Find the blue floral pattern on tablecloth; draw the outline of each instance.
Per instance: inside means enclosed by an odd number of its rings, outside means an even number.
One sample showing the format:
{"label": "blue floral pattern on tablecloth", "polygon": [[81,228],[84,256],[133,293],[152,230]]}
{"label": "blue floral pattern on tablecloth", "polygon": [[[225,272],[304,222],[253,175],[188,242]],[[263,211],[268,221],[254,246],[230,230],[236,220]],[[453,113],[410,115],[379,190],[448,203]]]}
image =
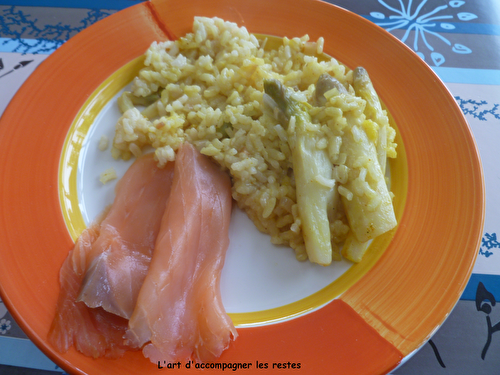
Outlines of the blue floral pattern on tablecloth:
{"label": "blue floral pattern on tablecloth", "polygon": [[[473,50],[469,47],[459,43],[453,43],[441,33],[455,29],[455,25],[449,21],[456,21],[466,22],[476,19],[478,15],[468,12],[460,12],[460,8],[467,2],[463,1],[449,1],[448,4],[436,6],[433,10],[424,13],[422,9],[428,0],[422,0],[417,4],[413,4],[412,0],[407,0],[406,4],[403,0],[398,1],[398,6],[393,6],[382,0],[377,1],[386,8],[386,12],[371,12],[370,15],[376,20],[376,24],[384,28],[388,31],[392,31],[396,29],[405,29],[406,31],[400,41],[406,42],[413,33],[413,44],[410,44],[415,52],[423,59],[436,66],[442,65],[446,60],[443,54],[438,51],[442,48],[448,48],[453,52],[459,54],[471,54]],[[432,43],[428,40],[427,36],[433,36],[437,43]]]}
{"label": "blue floral pattern on tablecloth", "polygon": [[55,24],[43,24],[35,17],[30,14],[29,10],[25,10],[15,6],[10,6],[0,11],[0,44],[4,46],[8,44],[13,44],[9,48],[11,52],[36,54],[41,53],[51,53],[59,47],[67,40],[92,24],[110,15],[111,11],[99,9],[90,9],[86,10],[86,15],[79,21],[78,25],[72,25],[59,22]]}
{"label": "blue floral pattern on tablecloth", "polygon": [[5,334],[10,330],[12,326],[11,325],[11,321],[7,319],[1,319],[0,322],[0,333],[4,335]]}
{"label": "blue floral pattern on tablecloth", "polygon": [[459,96],[454,96],[457,102],[465,115],[470,115],[475,118],[481,121],[487,121],[489,117],[489,119],[493,119],[500,120],[500,104],[496,103],[489,103],[485,100],[464,99]]}
{"label": "blue floral pattern on tablecloth", "polygon": [[[499,18],[479,9],[488,8],[498,0],[468,0],[464,1],[434,0],[369,0],[356,2],[351,0],[332,0],[331,2],[348,8],[369,19],[393,34],[405,43],[438,72],[460,68],[458,74],[477,72],[484,68],[489,79],[491,73],[499,72],[500,54],[494,52],[499,49],[500,26],[496,23]],[[497,368],[500,363],[498,353],[500,322],[498,302],[500,298],[500,291],[497,274],[487,275],[475,274],[469,286],[472,292],[468,299],[462,299],[439,332],[412,360],[395,374],[443,373],[456,375],[457,366],[465,364],[463,358],[468,358],[462,373],[481,373],[480,368]],[[45,6],[41,0],[35,7],[0,5],[0,52],[5,53],[0,58],[0,87],[4,89],[6,82],[18,78],[41,62],[44,56],[53,52],[68,39],[92,24],[110,15],[114,11],[103,9],[86,9],[50,8],[54,15],[61,10],[72,13],[70,18],[66,12],[64,16],[40,17],[37,10]],[[480,128],[491,124],[496,126],[500,116],[498,95],[487,95],[476,89],[473,94],[469,89],[457,93],[453,90],[455,99],[469,121]],[[0,338],[7,343],[28,341],[18,325],[0,300]],[[485,263],[495,263],[500,250],[500,243],[496,230],[484,231],[477,258]],[[435,372],[423,370],[414,364],[419,362],[435,366]],[[37,362],[44,365],[47,370],[63,371],[54,365]],[[474,342],[473,335],[480,337],[476,347],[466,347]],[[484,35],[488,36],[488,42],[493,41],[498,44],[483,44]],[[98,6],[104,8],[110,1],[105,1]],[[480,84],[492,85],[490,81],[483,80]],[[479,82],[469,79],[470,83],[479,85]],[[475,366],[476,372],[470,372],[471,366]],[[493,61],[488,64],[481,64],[482,61]],[[65,6],[61,0],[57,4]],[[5,3],[16,4],[10,0]],[[470,333],[469,337],[462,332]]]}

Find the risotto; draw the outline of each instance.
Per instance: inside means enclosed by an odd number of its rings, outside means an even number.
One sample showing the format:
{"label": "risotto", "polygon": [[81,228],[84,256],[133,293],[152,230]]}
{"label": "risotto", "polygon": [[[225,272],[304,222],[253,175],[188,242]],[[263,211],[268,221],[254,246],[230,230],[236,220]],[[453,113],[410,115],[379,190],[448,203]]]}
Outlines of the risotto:
{"label": "risotto", "polygon": [[[292,247],[298,260],[310,259],[321,264],[329,263],[313,260],[306,248],[308,240],[325,233],[308,233],[305,227],[308,214],[301,207],[309,206],[308,200],[300,201],[302,195],[310,195],[314,189],[327,189],[319,193],[325,203],[324,212],[328,240],[334,261],[341,258],[341,247],[358,245],[365,249],[369,240],[395,226],[391,198],[385,179],[385,158],[396,156],[395,132],[382,109],[364,70],[351,71],[334,59],[323,55],[323,37],[313,42],[306,36],[280,39],[280,44],[272,38],[250,34],[245,28],[218,18],[195,17],[192,32],[174,41],[154,42],[145,54],[144,67],[133,81],[130,90],[120,97],[119,106],[123,114],[117,123],[111,151],[115,158],[139,157],[145,148],[153,147],[160,167],[175,159],[177,150],[183,142],[191,142],[201,153],[209,156],[231,175],[232,194],[239,207],[247,213],[259,230],[270,235],[272,243]],[[325,174],[317,173],[309,178],[308,158],[326,165]],[[265,88],[266,83],[278,85],[281,97],[274,96]],[[280,108],[280,99],[287,103],[296,103],[292,107]],[[380,219],[385,223],[380,230],[376,228]],[[297,165],[302,162],[303,172],[298,172]],[[347,257],[357,262],[356,256]]]}

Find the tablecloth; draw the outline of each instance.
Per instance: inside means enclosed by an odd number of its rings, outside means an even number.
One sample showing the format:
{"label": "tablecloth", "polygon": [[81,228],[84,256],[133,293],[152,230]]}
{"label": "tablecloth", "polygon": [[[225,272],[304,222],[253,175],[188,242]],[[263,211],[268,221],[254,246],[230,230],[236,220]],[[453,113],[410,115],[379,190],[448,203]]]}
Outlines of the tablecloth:
{"label": "tablecloth", "polygon": [[[497,191],[500,181],[500,165],[498,155],[500,135],[500,3],[496,0],[466,0],[462,1],[424,0],[365,0],[361,1],[329,0],[330,3],[343,7],[362,16],[390,32],[414,50],[443,80],[464,113],[474,134],[483,164],[486,189],[486,207],[484,233],[472,276],[461,298],[445,322],[427,343],[412,358],[391,373],[395,375],[430,374],[500,374],[500,323],[500,307],[496,303],[500,296],[500,236],[500,201]],[[139,0],[78,0],[69,2],[61,0],[0,0],[0,116],[18,89],[39,64],[66,41],[80,31],[115,12],[140,2]],[[59,374],[64,372],[46,357],[26,336],[0,300],[0,374]]]}

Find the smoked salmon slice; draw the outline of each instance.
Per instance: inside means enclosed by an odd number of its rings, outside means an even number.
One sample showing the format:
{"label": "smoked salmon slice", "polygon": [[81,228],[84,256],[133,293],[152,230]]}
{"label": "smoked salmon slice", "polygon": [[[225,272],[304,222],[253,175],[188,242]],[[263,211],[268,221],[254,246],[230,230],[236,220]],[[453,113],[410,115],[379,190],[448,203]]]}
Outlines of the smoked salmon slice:
{"label": "smoked salmon slice", "polygon": [[100,309],[91,309],[82,302],[75,302],[85,270],[86,254],[99,236],[100,223],[94,223],[81,234],[74,247],[69,253],[60,270],[60,285],[61,289],[58,300],[56,313],[49,330],[48,340],[59,352],[64,353],[72,346],[85,355],[95,358],[101,357],[118,358],[122,356],[126,350],[133,349],[123,340],[123,336],[128,326],[127,320]]}
{"label": "smoked salmon slice", "polygon": [[159,170],[152,153],[136,160],[117,184],[115,199],[111,207],[104,211],[100,219],[84,230],[60,269],[60,291],[55,316],[49,331],[49,342],[61,352],[66,352],[71,345],[84,354],[95,358],[103,356],[115,358],[121,356],[125,350],[134,348],[124,341],[124,335],[128,327],[128,317],[133,311],[140,288],[147,272],[162,218],[170,192],[174,169],[172,163]]}
{"label": "smoked salmon slice", "polygon": [[99,236],[87,254],[87,268],[77,300],[92,308],[101,307],[105,310],[127,319],[131,317],[141,285],[147,274],[160,224],[170,192],[174,169],[173,163],[169,163],[162,169],[158,168],[152,154],[147,154],[134,162],[117,184],[116,189],[116,197],[107,215],[101,223]]}
{"label": "smoked salmon slice", "polygon": [[131,346],[143,347],[143,354],[154,363],[192,359],[203,362],[215,360],[238,334],[222,303],[220,291],[220,278],[229,242],[229,226],[232,202],[230,177],[207,157],[199,153],[192,145],[185,143],[180,148],[176,157],[174,177],[170,196],[162,221],[150,267],[139,294],[136,307],[129,321],[129,330],[126,335]]}

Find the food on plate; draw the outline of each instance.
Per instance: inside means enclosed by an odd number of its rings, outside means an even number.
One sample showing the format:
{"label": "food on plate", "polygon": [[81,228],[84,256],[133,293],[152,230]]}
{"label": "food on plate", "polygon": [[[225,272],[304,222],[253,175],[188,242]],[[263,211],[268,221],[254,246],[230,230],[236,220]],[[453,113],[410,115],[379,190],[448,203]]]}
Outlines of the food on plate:
{"label": "food on plate", "polygon": [[107,312],[101,308],[90,308],[82,302],[76,302],[81,283],[86,269],[86,255],[99,235],[99,221],[95,222],[80,235],[74,247],[69,253],[60,270],[59,278],[60,290],[55,315],[48,333],[48,340],[59,352],[64,353],[72,346],[85,355],[94,358],[102,357],[113,358],[119,358],[128,350],[133,348],[129,347],[123,339],[128,327],[128,321],[117,315]]}
{"label": "food on plate", "polygon": [[100,174],[100,178],[99,179],[100,181],[103,185],[107,183],[112,180],[116,179],[118,177],[114,168],[109,168]]}
{"label": "food on plate", "polygon": [[[175,159],[178,148],[185,142],[193,144],[201,153],[211,157],[231,175],[232,195],[238,206],[248,214],[259,230],[270,235],[272,243],[292,247],[297,258],[325,265],[341,258],[341,249],[344,242],[344,257],[359,262],[373,238],[394,228],[396,224],[391,195],[385,181],[386,159],[396,157],[395,131],[391,126],[366,71],[362,68],[351,70],[323,53],[323,37],[313,42],[307,36],[281,39],[279,43],[272,37],[251,35],[245,28],[218,18],[195,17],[192,32],[177,40],[153,43],[145,54],[144,65],[130,87],[119,99],[119,106],[123,114],[117,123],[111,151],[114,157],[126,159],[139,156],[145,148],[153,147],[160,167]],[[293,115],[273,105],[264,89],[266,81],[279,82],[294,108]],[[310,202],[322,205],[318,211]]]}
{"label": "food on plate", "polygon": [[222,304],[220,290],[220,277],[229,241],[229,224],[232,203],[230,177],[207,157],[187,143],[179,148],[176,162],[159,169],[152,153],[143,155],[134,162],[117,184],[115,201],[100,217],[81,234],[60,270],[60,293],[55,315],[49,333],[49,342],[62,353],[72,346],[87,356],[118,358],[127,350],[142,350],[153,362],[191,359],[206,361],[216,359],[238,334]]}
{"label": "food on plate", "polygon": [[[387,157],[395,158],[397,154],[394,145],[392,141],[395,137],[395,130],[390,126],[388,118],[382,106],[367,72],[363,67],[358,67],[353,70],[353,87],[356,95],[365,100],[366,104],[364,111],[366,119],[362,124],[365,129],[370,136],[369,142],[364,145],[369,148],[365,151],[367,156],[371,154],[371,160],[374,160],[373,146],[376,150],[377,158],[381,173],[376,173],[370,174],[373,180],[374,177],[380,179],[386,174]],[[358,226],[358,231],[351,230],[344,243],[342,250],[342,255],[353,262],[360,262],[367,249],[369,244],[369,240],[377,236],[377,230],[375,230],[369,235],[367,227],[365,239],[359,231],[364,226]],[[378,232],[382,233],[392,228],[397,224],[391,202],[389,192],[385,185],[379,180],[377,186],[373,191],[379,190],[377,200],[380,198],[384,201],[379,207],[378,212],[380,216],[374,221],[379,224]],[[378,171],[377,163],[373,162],[367,164],[375,167]],[[361,169],[359,178],[365,172]],[[360,211],[358,217],[366,213]],[[368,222],[365,218],[365,229]],[[355,218],[351,218],[351,222],[355,222]],[[375,198],[375,193],[371,195]],[[372,188],[374,184],[372,179]],[[370,214],[366,217],[368,220]],[[368,203],[367,207],[371,207]]]}
{"label": "food on plate", "polygon": [[378,126],[378,137],[376,141],[376,145],[378,161],[384,174],[386,169],[387,156],[394,158],[396,157],[396,152],[395,148],[387,144],[387,139],[394,139],[395,135],[395,130],[390,126],[388,118],[383,109],[377,94],[366,70],[360,66],[353,70],[353,87],[357,95],[366,101],[366,104],[364,112],[366,119],[375,122]]}
{"label": "food on plate", "polygon": [[116,196],[112,205],[101,223],[99,236],[86,253],[85,272],[77,299],[90,307],[99,307],[127,319],[132,315],[140,288],[148,270],[164,210],[169,195],[174,172],[173,165],[168,165],[163,168],[158,168],[152,154],[148,154],[136,160],[116,185]]}
{"label": "food on plate", "polygon": [[73,344],[85,354],[94,357],[106,355],[116,356],[121,352],[117,349],[129,346],[124,343],[123,336],[127,327],[127,320],[133,312],[139,291],[148,269],[155,241],[160,225],[173,177],[173,164],[160,169],[151,153],[136,160],[117,184],[115,192],[116,196],[112,205],[104,211],[100,218],[81,234],[74,248],[69,254],[60,272],[60,294],[56,313],[50,333],[51,341],[60,351],[65,351]]}
{"label": "food on plate", "polygon": [[128,339],[139,347],[143,346],[143,353],[154,363],[161,361],[171,362],[193,358],[197,361],[206,362],[218,358],[238,334],[222,303],[220,291],[220,278],[229,242],[228,235],[232,201],[230,177],[207,157],[200,154],[191,144],[185,143],[180,148],[176,157],[174,178],[171,193],[162,221],[149,270],[140,292],[134,312],[129,321]]}
{"label": "food on plate", "polygon": [[293,91],[275,79],[264,80],[264,88],[267,102],[276,117],[287,132],[288,144],[291,149],[293,170],[296,188],[296,198],[299,216],[302,223],[302,231],[309,261],[324,265],[330,264],[332,260],[332,250],[329,217],[329,211],[336,209],[338,197],[336,182],[333,178],[333,165],[328,156],[326,149],[320,149],[316,147],[320,135],[320,129],[312,124],[306,103],[300,102],[293,97]]}
{"label": "food on plate", "polygon": [[[313,262],[326,265],[330,264],[332,251],[330,238],[328,213],[334,214],[338,209],[338,191],[335,187],[337,182],[332,176],[334,167],[326,150],[317,147],[319,140],[328,138],[328,134],[324,134],[320,127],[313,125],[307,109],[308,105],[293,98],[293,90],[282,85],[280,81],[274,79],[265,81],[265,99],[275,114],[276,118],[287,131],[289,145],[292,152],[293,168],[295,178],[298,209],[302,224],[302,230],[309,259]],[[346,114],[347,126],[344,131],[340,148],[346,155],[345,165],[349,170],[351,175],[343,187],[358,194],[347,195],[343,194],[341,198],[350,226],[350,231],[344,244],[343,254],[355,262],[366,249],[369,240],[393,228],[396,224],[392,201],[378,157],[376,147],[380,142],[369,140],[366,132],[360,126],[358,118]],[[332,98],[338,95],[350,95],[345,87],[337,80],[329,75],[323,74],[316,81],[315,100],[326,103],[325,92]],[[384,147],[383,155],[385,168],[386,151]],[[363,78],[368,77],[363,68]],[[360,76],[355,74],[355,81]],[[355,72],[361,71],[358,67]]]}

